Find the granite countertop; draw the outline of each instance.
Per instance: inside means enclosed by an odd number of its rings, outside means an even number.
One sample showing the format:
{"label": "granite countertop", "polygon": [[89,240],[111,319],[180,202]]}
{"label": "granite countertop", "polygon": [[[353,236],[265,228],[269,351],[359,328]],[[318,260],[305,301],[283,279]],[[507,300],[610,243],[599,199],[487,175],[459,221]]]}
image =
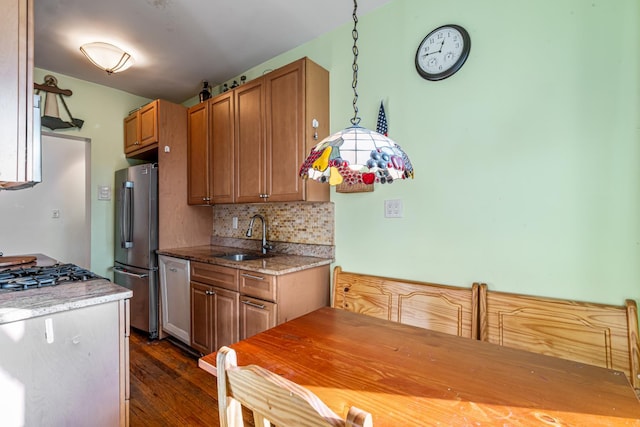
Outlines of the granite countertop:
{"label": "granite countertop", "polygon": [[256,251],[235,247],[208,245],[199,246],[158,250],[157,253],[163,255],[234,268],[273,275],[282,275],[320,266],[331,264],[334,259],[328,258],[307,256],[279,253],[269,253],[268,257],[254,260],[240,261],[231,261],[220,258],[221,255],[237,253],[260,253]]}
{"label": "granite countertop", "polygon": [[133,297],[132,291],[104,279],[95,280],[72,282],[49,287],[37,288],[23,291],[0,293],[0,324],[12,322],[90,306]]}

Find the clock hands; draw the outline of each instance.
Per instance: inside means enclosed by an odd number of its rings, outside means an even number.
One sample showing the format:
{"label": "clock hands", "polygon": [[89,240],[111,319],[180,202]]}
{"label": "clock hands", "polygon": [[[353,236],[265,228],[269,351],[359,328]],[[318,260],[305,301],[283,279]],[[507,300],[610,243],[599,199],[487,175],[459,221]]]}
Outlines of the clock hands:
{"label": "clock hands", "polygon": [[439,50],[431,52],[428,52],[422,55],[424,57],[422,58],[429,56],[433,54],[440,53],[442,52],[442,50],[445,40],[443,39],[439,48]]}

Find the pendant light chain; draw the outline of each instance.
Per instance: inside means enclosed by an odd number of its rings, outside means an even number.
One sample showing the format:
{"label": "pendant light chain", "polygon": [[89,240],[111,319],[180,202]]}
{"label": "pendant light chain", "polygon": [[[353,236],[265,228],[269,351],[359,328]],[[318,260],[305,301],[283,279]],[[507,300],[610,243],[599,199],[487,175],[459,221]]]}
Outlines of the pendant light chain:
{"label": "pendant light chain", "polygon": [[353,72],[352,89],[353,87],[354,97],[353,102],[354,116],[351,120],[352,125],[357,126],[361,120],[358,114],[358,109],[357,105],[358,97],[357,87],[358,79],[358,63],[357,65],[358,51],[357,42],[358,36],[357,25],[358,21],[357,14],[357,0],[354,0],[353,18],[354,24],[353,31],[352,29],[353,45],[352,50],[354,57],[352,68]]}

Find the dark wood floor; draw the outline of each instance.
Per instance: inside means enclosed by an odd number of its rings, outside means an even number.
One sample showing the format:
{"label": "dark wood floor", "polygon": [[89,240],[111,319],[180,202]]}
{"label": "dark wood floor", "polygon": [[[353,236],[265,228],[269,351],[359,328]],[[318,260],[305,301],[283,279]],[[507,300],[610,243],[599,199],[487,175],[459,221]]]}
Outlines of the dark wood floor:
{"label": "dark wood floor", "polygon": [[146,336],[132,329],[130,339],[130,423],[131,427],[144,426],[219,426],[215,377],[198,368],[196,357],[181,349],[166,339],[149,341]]}

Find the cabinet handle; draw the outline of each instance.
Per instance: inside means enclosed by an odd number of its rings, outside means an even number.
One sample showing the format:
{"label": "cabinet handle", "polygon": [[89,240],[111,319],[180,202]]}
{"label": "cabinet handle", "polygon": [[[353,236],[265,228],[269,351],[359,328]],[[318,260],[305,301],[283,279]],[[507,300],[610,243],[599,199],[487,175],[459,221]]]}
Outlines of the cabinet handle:
{"label": "cabinet handle", "polygon": [[172,272],[177,272],[178,270],[176,268],[172,267],[168,269]]}
{"label": "cabinet handle", "polygon": [[265,305],[261,304],[254,303],[250,301],[246,300],[243,300],[242,302],[243,304],[251,306],[257,308],[261,309],[265,309]]}
{"label": "cabinet handle", "polygon": [[207,290],[206,292],[205,290],[205,294],[208,295],[214,295],[217,293],[214,291]]}
{"label": "cabinet handle", "polygon": [[249,274],[243,273],[242,276],[247,278],[259,280],[265,280],[265,278],[264,277],[256,276]]}

